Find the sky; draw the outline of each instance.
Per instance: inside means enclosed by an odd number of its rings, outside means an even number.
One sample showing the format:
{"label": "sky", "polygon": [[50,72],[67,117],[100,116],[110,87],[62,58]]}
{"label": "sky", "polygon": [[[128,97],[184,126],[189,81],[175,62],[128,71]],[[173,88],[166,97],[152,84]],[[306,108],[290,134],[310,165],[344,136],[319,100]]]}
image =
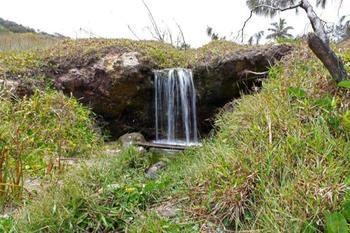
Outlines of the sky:
{"label": "sky", "polygon": [[[141,39],[153,39],[148,28],[151,24],[146,9],[141,0],[24,0],[2,0],[0,11],[0,17],[43,31],[51,33],[58,33],[75,38],[94,36],[112,38],[126,38],[137,39],[134,34]],[[178,34],[177,23],[181,26],[187,43],[195,48],[207,43],[210,39],[206,36],[206,28],[210,25],[220,35],[232,40],[237,39],[237,35],[245,20],[250,14],[244,0],[145,0],[161,28],[169,28],[175,38]],[[281,17],[286,19],[288,24],[294,27],[292,34],[299,35],[311,30],[305,13],[301,11],[296,16],[294,11],[284,12],[272,19],[259,16],[254,16],[245,30],[245,40],[258,31],[267,29],[270,23],[276,21]],[[340,16],[350,14],[350,0],[345,0],[338,14],[338,0],[330,0],[326,10],[317,9],[317,12],[322,19],[328,22],[336,22]],[[128,25],[134,33],[129,30]]]}

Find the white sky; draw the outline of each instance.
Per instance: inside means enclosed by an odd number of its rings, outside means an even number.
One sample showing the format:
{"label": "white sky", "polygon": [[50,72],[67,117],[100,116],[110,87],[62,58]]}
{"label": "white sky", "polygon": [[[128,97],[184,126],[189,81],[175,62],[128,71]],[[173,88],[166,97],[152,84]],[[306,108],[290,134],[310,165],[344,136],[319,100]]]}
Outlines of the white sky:
{"label": "white sky", "polygon": [[[150,23],[146,10],[141,0],[29,0],[2,0],[0,11],[0,17],[37,29],[51,33],[57,32],[72,37],[85,37],[90,36],[79,29],[81,28],[102,37],[117,38],[135,38],[126,25],[130,25],[141,39],[151,39],[151,35],[147,29]],[[176,22],[181,25],[188,43],[195,47],[206,43],[210,40],[206,35],[206,25],[213,27],[216,32],[231,39],[236,36],[244,21],[249,14],[249,11],[243,0],[145,0],[151,9],[157,21],[163,26],[167,25],[177,35]],[[318,14],[325,20],[329,22],[336,22],[339,16],[350,14],[350,0],[345,0],[338,16],[338,0],[331,0],[326,10],[317,10]],[[282,13],[281,17],[286,18],[289,25],[294,26],[293,35],[300,34],[311,30],[304,12],[300,11],[297,17],[294,12]],[[257,31],[266,30],[272,21],[278,21],[278,15],[273,19],[255,16],[246,29],[246,39]]]}

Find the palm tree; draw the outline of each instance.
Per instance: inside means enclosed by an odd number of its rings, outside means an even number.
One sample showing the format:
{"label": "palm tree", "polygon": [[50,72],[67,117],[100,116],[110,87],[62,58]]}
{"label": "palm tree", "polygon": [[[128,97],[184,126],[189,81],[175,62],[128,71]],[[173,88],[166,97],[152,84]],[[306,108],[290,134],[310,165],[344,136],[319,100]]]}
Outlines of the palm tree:
{"label": "palm tree", "polygon": [[255,39],[255,44],[258,45],[261,39],[264,34],[264,31],[260,31],[256,33],[252,36],[250,38],[248,41],[249,45],[252,45]]}
{"label": "palm tree", "polygon": [[287,26],[287,23],[285,19],[280,18],[278,22],[275,22],[271,24],[274,27],[268,29],[271,33],[265,37],[267,38],[265,39],[276,39],[280,38],[287,39],[285,38],[290,38],[293,36],[287,31],[295,29],[291,26]]}
{"label": "palm tree", "polygon": [[206,30],[207,36],[208,36],[212,39],[210,40],[224,40],[227,38],[224,36],[219,36],[219,34],[213,30],[213,28],[209,26],[208,25]]}
{"label": "palm tree", "polygon": [[207,25],[206,33],[207,31],[207,35],[212,39],[210,40],[218,40],[219,38],[218,33],[216,33],[214,32],[212,27],[208,26]]}

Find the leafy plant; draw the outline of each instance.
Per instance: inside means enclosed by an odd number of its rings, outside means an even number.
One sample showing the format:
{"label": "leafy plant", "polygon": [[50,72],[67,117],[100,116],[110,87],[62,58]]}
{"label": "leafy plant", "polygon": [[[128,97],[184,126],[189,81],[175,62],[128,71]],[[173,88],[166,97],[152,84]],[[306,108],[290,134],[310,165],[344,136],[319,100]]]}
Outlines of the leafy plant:
{"label": "leafy plant", "polygon": [[350,89],[350,81],[349,80],[345,80],[340,82],[336,85],[339,87],[341,87],[345,88]]}
{"label": "leafy plant", "polygon": [[308,95],[306,93],[303,89],[296,87],[289,87],[288,90],[288,94],[292,97],[294,97],[300,99],[304,98]]}
{"label": "leafy plant", "polygon": [[349,229],[347,224],[346,220],[342,214],[338,212],[334,212],[336,213],[329,214],[326,219],[326,233],[347,233]]}

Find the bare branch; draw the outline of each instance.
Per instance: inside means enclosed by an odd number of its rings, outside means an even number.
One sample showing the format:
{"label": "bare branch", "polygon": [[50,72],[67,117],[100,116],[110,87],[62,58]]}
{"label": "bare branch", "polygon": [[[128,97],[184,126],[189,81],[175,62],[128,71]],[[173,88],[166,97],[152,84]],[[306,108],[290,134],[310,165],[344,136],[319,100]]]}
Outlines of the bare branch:
{"label": "bare branch", "polygon": [[150,9],[144,0],[142,0],[143,3],[148,13],[149,17],[150,20],[153,28],[155,32],[156,38],[160,41],[164,42],[164,34],[162,34],[154,17]]}
{"label": "bare branch", "polygon": [[186,46],[187,44],[186,43],[184,34],[182,29],[180,25],[176,22],[175,22],[179,30],[182,40],[183,45],[185,45],[185,49],[186,51]]}
{"label": "bare branch", "polygon": [[239,74],[246,75],[251,74],[255,75],[259,75],[266,76],[268,73],[268,71],[262,72],[257,72],[249,70],[245,70],[243,71]]}
{"label": "bare branch", "polygon": [[129,30],[137,40],[141,40],[140,39],[134,31],[130,25],[127,25]]}
{"label": "bare branch", "polygon": [[166,27],[170,42],[171,45],[174,45],[173,40],[172,34],[169,27],[168,26]]}
{"label": "bare branch", "polygon": [[244,38],[244,30],[247,24],[252,17],[255,11],[260,8],[269,8],[276,11],[281,11],[281,12],[289,10],[299,8],[297,7],[301,7],[302,3],[302,1],[301,0],[298,4],[289,6],[284,8],[271,6],[272,5],[267,5],[265,4],[259,5],[255,7],[250,11],[250,15],[249,16],[244,22],[242,29],[240,30],[241,32],[241,41],[243,44]]}

